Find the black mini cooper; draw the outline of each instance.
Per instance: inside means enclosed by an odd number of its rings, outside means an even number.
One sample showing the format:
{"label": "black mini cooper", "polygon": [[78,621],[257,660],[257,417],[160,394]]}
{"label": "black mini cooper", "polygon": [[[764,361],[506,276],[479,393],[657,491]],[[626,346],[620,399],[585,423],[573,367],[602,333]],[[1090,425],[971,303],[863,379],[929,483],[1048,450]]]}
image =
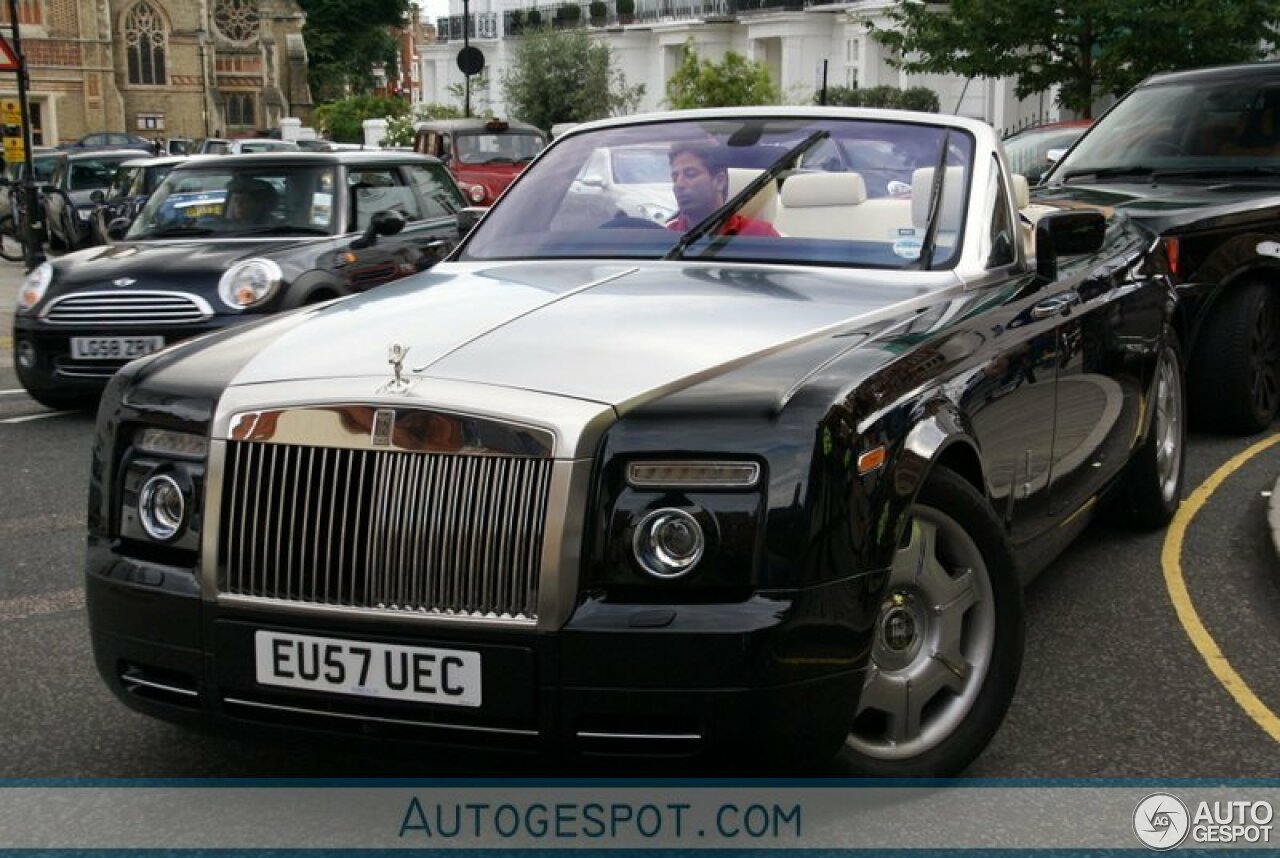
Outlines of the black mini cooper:
{"label": "black mini cooper", "polygon": [[414,154],[355,151],[338,153],[274,153],[195,161],[176,166],[131,224],[116,220],[109,227],[121,240],[45,262],[29,274],[20,289],[13,328],[18,377],[31,396],[51,408],[91,407],[112,374],[124,363],[180,340],[288,309],[361,291],[427,268],[446,255],[458,238],[457,212],[466,204],[455,183],[437,159]]}

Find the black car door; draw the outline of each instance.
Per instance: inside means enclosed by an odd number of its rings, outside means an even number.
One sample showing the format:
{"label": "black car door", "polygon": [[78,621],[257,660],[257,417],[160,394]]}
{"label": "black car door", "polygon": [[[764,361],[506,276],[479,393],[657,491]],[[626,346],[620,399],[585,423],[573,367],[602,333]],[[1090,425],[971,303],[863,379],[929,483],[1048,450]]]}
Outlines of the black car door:
{"label": "black car door", "polygon": [[[366,165],[351,165],[346,176],[350,192],[348,231],[364,235],[351,246],[348,262],[338,270],[351,290],[360,291],[422,270],[442,257],[451,246],[438,217],[427,218],[425,205],[399,165],[381,163]],[[397,211],[407,219],[405,227],[394,235],[371,234],[369,229],[375,215],[388,210]]]}

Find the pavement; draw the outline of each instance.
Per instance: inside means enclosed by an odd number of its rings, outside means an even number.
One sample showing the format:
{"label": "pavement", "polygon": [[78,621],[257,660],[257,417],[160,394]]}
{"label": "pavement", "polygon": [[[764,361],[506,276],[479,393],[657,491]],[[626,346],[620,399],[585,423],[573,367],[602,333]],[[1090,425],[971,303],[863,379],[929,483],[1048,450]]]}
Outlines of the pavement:
{"label": "pavement", "polygon": [[1278,478],[1271,492],[1268,505],[1267,525],[1272,543],[1278,558],[1280,558],[1280,478]]}

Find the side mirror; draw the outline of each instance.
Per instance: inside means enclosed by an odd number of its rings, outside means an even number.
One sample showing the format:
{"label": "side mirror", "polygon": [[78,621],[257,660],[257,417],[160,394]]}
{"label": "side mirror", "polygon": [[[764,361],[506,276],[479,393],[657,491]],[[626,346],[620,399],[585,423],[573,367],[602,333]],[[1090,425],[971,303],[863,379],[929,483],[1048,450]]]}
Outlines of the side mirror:
{"label": "side mirror", "polygon": [[378,236],[392,236],[402,231],[407,223],[407,218],[402,212],[392,209],[375,212],[371,218],[368,226],[360,238],[353,242],[352,247],[359,249],[376,246]]}
{"label": "side mirror", "polygon": [[111,220],[107,226],[107,234],[110,239],[114,241],[122,240],[125,236],[129,228],[131,223],[130,219],[123,217],[118,217]]}
{"label": "side mirror", "polygon": [[104,192],[101,190],[93,190],[90,195],[90,201],[96,204],[101,204],[105,202],[106,198]]}
{"label": "side mirror", "polygon": [[596,175],[588,175],[582,177],[579,181],[582,186],[590,188],[603,188],[605,184],[603,177]]}
{"label": "side mirror", "polygon": [[1037,274],[1044,280],[1054,280],[1057,276],[1058,260],[1060,256],[1093,253],[1101,249],[1105,238],[1106,218],[1101,212],[1093,210],[1051,212],[1037,221],[1035,237]]}
{"label": "side mirror", "polygon": [[465,237],[475,226],[483,215],[489,209],[482,207],[466,207],[458,211],[456,215],[457,229],[459,237]]}
{"label": "side mirror", "polygon": [[1066,151],[1066,148],[1051,148],[1046,153],[1045,160],[1050,165],[1055,164],[1062,158]]}

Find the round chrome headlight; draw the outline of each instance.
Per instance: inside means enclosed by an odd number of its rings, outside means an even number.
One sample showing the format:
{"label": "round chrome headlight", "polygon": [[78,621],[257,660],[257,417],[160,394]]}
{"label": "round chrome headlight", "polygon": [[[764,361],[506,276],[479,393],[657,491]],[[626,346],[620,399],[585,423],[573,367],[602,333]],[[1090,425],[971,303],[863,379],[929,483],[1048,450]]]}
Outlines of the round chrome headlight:
{"label": "round chrome headlight", "polygon": [[184,525],[186,516],[186,498],[181,487],[173,477],[167,474],[158,474],[148,478],[143,485],[139,495],[138,512],[140,521],[147,534],[158,541],[165,542],[174,538]]}
{"label": "round chrome headlight", "polygon": [[472,201],[478,203],[483,202],[486,197],[487,192],[485,186],[481,184],[474,184],[471,188],[469,193]]}
{"label": "round chrome headlight", "polygon": [[706,543],[704,531],[694,516],[682,509],[664,508],[652,512],[645,516],[637,527],[633,538],[633,550],[637,561],[646,572],[657,577],[667,579],[678,577],[687,573],[698,563],[704,552]]}
{"label": "round chrome headlight", "polygon": [[278,288],[283,278],[282,272],[278,264],[268,259],[251,259],[235,264],[223,274],[218,285],[219,296],[226,305],[234,309],[245,309],[262,304],[270,298]]}
{"label": "round chrome headlight", "polygon": [[22,282],[18,292],[17,307],[20,312],[28,311],[35,307],[43,297],[51,282],[53,275],[53,266],[48,262],[44,262],[28,273]]}

